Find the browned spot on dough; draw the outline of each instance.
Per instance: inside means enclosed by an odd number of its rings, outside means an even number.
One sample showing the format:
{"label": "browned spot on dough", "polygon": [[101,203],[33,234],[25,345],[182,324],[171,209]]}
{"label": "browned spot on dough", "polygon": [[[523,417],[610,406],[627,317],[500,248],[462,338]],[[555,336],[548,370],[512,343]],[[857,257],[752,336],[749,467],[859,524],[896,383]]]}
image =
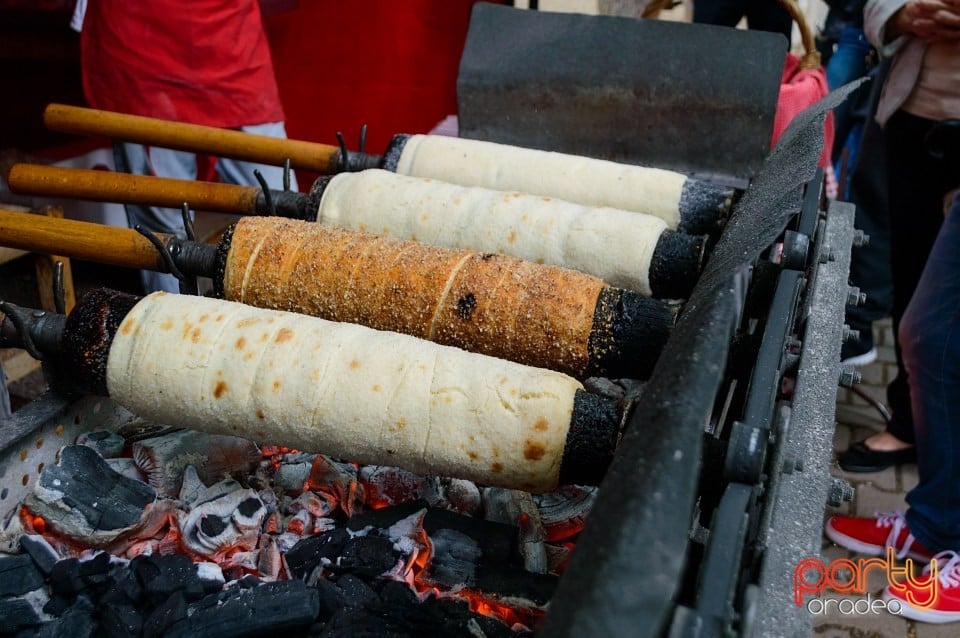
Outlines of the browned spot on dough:
{"label": "browned spot on dough", "polygon": [[226,392],[228,388],[226,382],[222,381],[218,381],[215,387],[214,394],[215,398],[221,398]]}
{"label": "browned spot on dough", "polygon": [[498,474],[503,472],[504,466],[500,463],[496,462],[491,465],[491,471]]}
{"label": "browned spot on dough", "polygon": [[396,427],[397,431],[402,431],[406,428],[407,424],[406,420],[404,418],[400,418],[397,422]]}
{"label": "browned spot on dough", "polygon": [[546,451],[542,444],[528,440],[525,441],[524,454],[524,458],[528,460],[534,461],[542,459]]}
{"label": "browned spot on dough", "polygon": [[274,380],[273,383],[273,391],[276,392],[280,389],[282,384],[280,380]]}
{"label": "browned spot on dough", "polygon": [[265,415],[262,409],[258,409],[256,413],[257,418],[261,419],[265,419]]}
{"label": "browned spot on dough", "polygon": [[282,328],[277,334],[275,341],[277,343],[283,343],[290,340],[293,337],[294,333],[293,331],[287,328]]}
{"label": "browned spot on dough", "polygon": [[497,446],[493,446],[492,449],[492,453],[495,458],[499,458],[500,454],[500,450]]}
{"label": "browned spot on dough", "polygon": [[168,331],[172,329],[173,325],[173,321],[170,319],[166,319],[165,321],[161,323],[160,328],[163,330]]}
{"label": "browned spot on dough", "polygon": [[260,335],[259,340],[261,343],[267,341],[269,337],[269,333],[265,332]]}
{"label": "browned spot on dough", "polygon": [[512,244],[516,242],[517,235],[515,231],[511,231],[508,236],[508,243]]}
{"label": "browned spot on dough", "polygon": [[470,442],[475,442],[475,440],[476,440],[474,435],[469,435],[469,438]]}
{"label": "browned spot on dough", "polygon": [[204,314],[199,319],[200,324],[209,320],[210,316],[209,314]]}
{"label": "browned spot on dough", "polygon": [[452,403],[453,401],[452,397],[448,395],[444,397],[444,402],[448,404]]}
{"label": "browned spot on dough", "polygon": [[479,457],[477,453],[473,451],[469,451],[468,455],[471,460],[476,461]]}
{"label": "browned spot on dough", "polygon": [[19,455],[22,462],[26,460],[28,453],[26,449],[22,449],[24,450],[21,450],[20,455]]}
{"label": "browned spot on dough", "polygon": [[222,313],[220,314],[218,314],[215,319],[216,322],[222,322],[225,317]]}
{"label": "browned spot on dough", "polygon": [[374,384],[372,387],[372,391],[375,392],[380,392],[381,388],[382,387],[378,384]]}
{"label": "browned spot on dough", "polygon": [[246,339],[243,337],[239,337],[236,342],[235,345],[238,350],[242,350],[245,347],[246,343]]}
{"label": "browned spot on dough", "polygon": [[549,423],[545,417],[541,416],[536,421],[534,425],[534,429],[541,432],[546,432],[549,428]]}
{"label": "browned spot on dough", "polygon": [[254,352],[250,351],[249,351],[244,355],[243,360],[246,361],[251,361],[254,356]]}
{"label": "browned spot on dough", "polygon": [[191,336],[191,341],[194,343],[198,343],[202,334],[201,328],[197,327],[192,331]]}
{"label": "browned spot on dough", "polygon": [[353,359],[350,363],[349,365],[351,370],[356,370],[360,368],[361,367],[361,363],[358,359]]}
{"label": "browned spot on dough", "polygon": [[133,328],[136,321],[132,318],[128,318],[122,323],[121,330],[122,334],[129,335]]}
{"label": "browned spot on dough", "polygon": [[236,327],[243,328],[259,323],[259,318],[253,317],[249,317],[239,321]]}

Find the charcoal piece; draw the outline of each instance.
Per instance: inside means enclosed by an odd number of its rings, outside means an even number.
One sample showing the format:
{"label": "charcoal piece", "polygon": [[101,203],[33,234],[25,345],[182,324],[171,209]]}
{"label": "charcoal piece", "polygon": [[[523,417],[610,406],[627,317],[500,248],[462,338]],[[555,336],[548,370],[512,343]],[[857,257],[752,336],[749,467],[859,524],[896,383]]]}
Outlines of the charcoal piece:
{"label": "charcoal piece", "polygon": [[239,590],[217,607],[191,606],[191,616],[171,627],[166,635],[169,638],[191,638],[213,635],[223,638],[259,635],[263,634],[276,635],[293,631],[300,632],[313,624],[319,612],[319,596],[317,591],[298,580],[264,583],[253,589]]}
{"label": "charcoal piece", "polygon": [[146,476],[149,483],[161,494],[173,497],[177,496],[181,487],[185,466],[190,465],[194,466],[201,481],[207,484],[214,483],[236,472],[249,473],[262,458],[259,448],[249,440],[228,435],[209,434],[193,430],[180,430],[134,443],[132,450],[133,458]]}
{"label": "charcoal piece", "polygon": [[236,585],[241,589],[253,589],[263,584],[263,581],[251,574],[247,574],[242,578],[237,581]]}
{"label": "charcoal piece", "polygon": [[220,566],[214,563],[196,563],[196,568],[198,577],[206,594],[218,592],[221,590],[225,582],[224,574]]}
{"label": "charcoal piece", "polygon": [[0,635],[7,636],[28,628],[39,626],[41,621],[28,601],[20,598],[0,598]]}
{"label": "charcoal piece", "polygon": [[104,459],[91,448],[73,445],[62,448],[57,464],[46,466],[33,489],[23,502],[33,514],[43,517],[48,526],[70,538],[83,541],[87,546],[100,546],[110,542],[139,524],[146,508],[157,500],[155,491],[144,483],[124,477],[111,469]]}
{"label": "charcoal piece", "polygon": [[389,606],[400,606],[419,605],[420,602],[416,595],[409,585],[404,582],[400,582],[391,580],[387,580],[381,586],[379,592],[380,598],[384,605]]}
{"label": "charcoal piece", "polygon": [[517,638],[518,634],[505,624],[496,618],[475,613],[470,621],[476,623],[485,638]]}
{"label": "charcoal piece", "polygon": [[431,536],[441,529],[451,529],[466,535],[475,540],[482,551],[484,562],[522,566],[523,560],[518,548],[518,527],[465,516],[446,510],[430,508],[423,519],[423,528]]}
{"label": "charcoal piece", "polygon": [[382,537],[369,535],[360,537],[355,537],[348,540],[339,558],[330,568],[333,572],[354,574],[361,577],[372,578],[382,574],[394,567],[401,556],[394,548],[394,542]]}
{"label": "charcoal piece", "polygon": [[344,529],[335,529],[330,531],[303,539],[295,545],[286,553],[285,558],[288,567],[294,578],[303,578],[312,572],[320,563],[322,559],[326,558],[332,561],[341,553],[349,538],[348,532]]}
{"label": "charcoal piece", "polygon": [[182,625],[181,621],[187,618],[187,603],[181,592],[174,592],[163,603],[155,608],[143,621],[142,634],[144,638],[159,638],[168,634],[168,632]]}
{"label": "charcoal piece", "polygon": [[123,605],[128,604],[136,606],[141,601],[143,594],[143,588],[134,570],[127,565],[115,565],[111,572],[111,580],[110,584],[100,597],[100,602],[104,604],[112,604]]}
{"label": "charcoal piece", "polygon": [[549,602],[559,581],[559,577],[549,574],[538,574],[519,568],[481,564],[478,568],[476,579],[476,587],[481,591],[505,597],[522,598],[541,606]]}
{"label": "charcoal piece", "polygon": [[198,600],[204,596],[204,589],[194,564],[188,557],[182,554],[166,555],[137,556],[129,565],[143,588],[145,600],[151,604],[160,604],[167,600],[176,592],[181,593],[187,602]]}
{"label": "charcoal piece", "polygon": [[367,527],[386,529],[401,520],[410,516],[423,509],[428,509],[428,503],[422,499],[402,504],[369,511],[351,517],[347,522],[347,528],[352,531],[360,531]]}
{"label": "charcoal piece", "polygon": [[324,578],[318,578],[312,586],[318,591],[319,597],[319,608],[318,619],[324,622],[328,621],[336,611],[344,607],[343,597],[344,593],[336,584]]}
{"label": "charcoal piece", "polygon": [[143,627],[143,618],[134,606],[128,604],[114,603],[107,603],[100,606],[101,632],[106,638],[133,638],[140,635]]}
{"label": "charcoal piece", "polygon": [[44,613],[55,617],[59,617],[65,613],[70,607],[72,603],[72,597],[69,599],[59,595],[53,595],[44,605],[42,609]]}
{"label": "charcoal piece", "polygon": [[79,565],[78,573],[83,582],[90,587],[99,588],[110,581],[111,563],[111,555],[105,552],[100,552],[91,559],[81,561]]}
{"label": "charcoal piece", "polygon": [[24,535],[19,540],[21,550],[31,557],[39,571],[45,576],[49,576],[56,562],[60,561],[60,557],[56,550],[47,542],[45,538],[39,535]]}
{"label": "charcoal piece", "polygon": [[336,585],[342,593],[342,601],[344,606],[352,608],[375,607],[380,601],[378,594],[365,582],[359,578],[351,574],[346,574],[337,580]]}
{"label": "charcoal piece", "polygon": [[97,629],[97,624],[93,617],[94,611],[94,604],[84,596],[79,596],[67,611],[57,619],[42,626],[37,634],[37,638],[88,638],[94,635]]}
{"label": "charcoal piece", "polygon": [[475,588],[477,567],[481,560],[483,554],[477,542],[469,536],[455,530],[445,528],[436,531],[430,535],[433,550],[427,576],[433,583],[453,588],[458,585],[462,585]]}
{"label": "charcoal piece", "polygon": [[86,585],[83,580],[80,574],[80,561],[75,558],[69,558],[57,562],[52,569],[50,576],[50,587],[53,594],[72,600],[76,596],[85,589]]}
{"label": "charcoal piece", "polygon": [[121,455],[126,440],[119,434],[105,430],[96,430],[78,435],[75,444],[82,445],[94,449],[105,459],[117,457]]}
{"label": "charcoal piece", "polygon": [[[371,611],[345,608],[340,610],[327,622],[319,636],[323,638],[354,638],[358,637],[407,638],[412,638],[416,635],[403,624],[389,618],[383,618]],[[427,632],[419,635],[432,635]]]}
{"label": "charcoal piece", "polygon": [[0,597],[7,596],[19,596],[40,588],[44,583],[44,576],[35,564],[32,558],[27,553],[10,556],[0,556]]}

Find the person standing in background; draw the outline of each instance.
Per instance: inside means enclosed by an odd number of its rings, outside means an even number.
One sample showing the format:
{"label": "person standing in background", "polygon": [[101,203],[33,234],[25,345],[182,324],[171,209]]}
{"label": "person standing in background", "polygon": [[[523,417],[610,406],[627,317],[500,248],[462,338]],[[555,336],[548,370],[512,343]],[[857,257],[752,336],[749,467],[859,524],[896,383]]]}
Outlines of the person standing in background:
{"label": "person standing in background", "polygon": [[[959,182],[955,150],[960,146],[960,12],[960,6],[944,0],[868,0],[865,9],[865,33],[883,57],[892,58],[874,118],[884,129],[890,223],[890,263],[892,279],[892,317],[895,337],[899,332],[900,320],[912,296],[943,220],[943,198]],[[887,429],[855,444],[839,455],[840,466],[851,471],[871,471],[915,457],[909,378],[897,338],[895,345],[898,373],[886,390],[891,416]]]}
{"label": "person standing in background", "polygon": [[[124,0],[80,0],[71,26],[81,31],[81,60],[84,95],[92,108],[194,124],[240,130],[254,134],[285,138],[284,115],[257,0],[153,0],[144,3]],[[198,158],[192,153],[119,142],[114,144],[115,167],[121,172],[191,180],[198,178]],[[260,186],[253,171],[258,170],[272,189],[282,188],[283,168],[219,157],[214,170],[225,183]],[[185,236],[180,210],[128,205],[126,211],[130,227],[139,225],[151,231]],[[141,271],[145,292],[160,290],[175,292],[180,288],[173,275]],[[295,177],[291,176],[291,189],[297,189]]]}
{"label": "person standing in background", "polygon": [[746,18],[748,29],[773,32],[784,34],[789,43],[792,37],[793,20],[787,10],[776,0],[695,0],[693,4],[693,22],[698,23],[734,27],[739,23],[741,19]]}

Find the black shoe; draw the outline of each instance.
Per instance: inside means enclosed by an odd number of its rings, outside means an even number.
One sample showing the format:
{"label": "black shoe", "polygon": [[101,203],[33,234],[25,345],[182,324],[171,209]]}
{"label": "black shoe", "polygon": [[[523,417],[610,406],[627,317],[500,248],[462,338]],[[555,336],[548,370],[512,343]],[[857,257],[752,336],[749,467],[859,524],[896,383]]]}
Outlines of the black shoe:
{"label": "black shoe", "polygon": [[852,366],[864,366],[876,360],[877,356],[877,351],[873,343],[872,335],[869,327],[865,330],[861,330],[859,338],[849,338],[841,345],[841,364]]}
{"label": "black shoe", "polygon": [[877,472],[893,466],[916,462],[916,448],[912,447],[894,451],[880,451],[869,449],[863,441],[858,441],[850,445],[848,449],[838,455],[838,465],[846,472],[860,473]]}

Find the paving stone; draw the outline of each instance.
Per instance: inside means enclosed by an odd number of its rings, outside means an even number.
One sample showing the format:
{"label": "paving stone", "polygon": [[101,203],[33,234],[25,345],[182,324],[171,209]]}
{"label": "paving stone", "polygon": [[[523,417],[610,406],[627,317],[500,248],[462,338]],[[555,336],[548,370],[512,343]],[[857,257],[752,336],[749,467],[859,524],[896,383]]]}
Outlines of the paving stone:
{"label": "paving stone", "polygon": [[865,385],[876,386],[881,386],[885,387],[886,383],[885,374],[885,365],[876,363],[865,366],[859,368],[861,376],[861,383]]}
{"label": "paving stone", "polygon": [[829,614],[825,617],[819,617],[815,619],[814,624],[813,635],[819,638],[912,638],[910,631],[910,623],[883,610],[878,608],[878,614],[848,615],[837,613]]}
{"label": "paving stone", "polygon": [[897,469],[900,488],[905,494],[916,486],[919,480],[918,473],[918,469],[916,464],[911,463],[900,466]]}
{"label": "paving stone", "polygon": [[[857,516],[873,516],[876,512],[904,511],[906,507],[903,491],[895,489],[895,475],[891,469],[881,473],[859,475],[863,477],[871,476],[886,480],[883,486],[870,482],[863,482],[855,485],[856,492],[853,503],[853,510]],[[852,475],[846,474],[847,478]]]}
{"label": "paving stone", "polygon": [[914,622],[915,633],[914,638],[956,638],[960,633],[960,625],[957,623],[935,624]]}
{"label": "paving stone", "polygon": [[896,362],[895,350],[892,344],[890,345],[877,346],[877,361],[882,362]]}

